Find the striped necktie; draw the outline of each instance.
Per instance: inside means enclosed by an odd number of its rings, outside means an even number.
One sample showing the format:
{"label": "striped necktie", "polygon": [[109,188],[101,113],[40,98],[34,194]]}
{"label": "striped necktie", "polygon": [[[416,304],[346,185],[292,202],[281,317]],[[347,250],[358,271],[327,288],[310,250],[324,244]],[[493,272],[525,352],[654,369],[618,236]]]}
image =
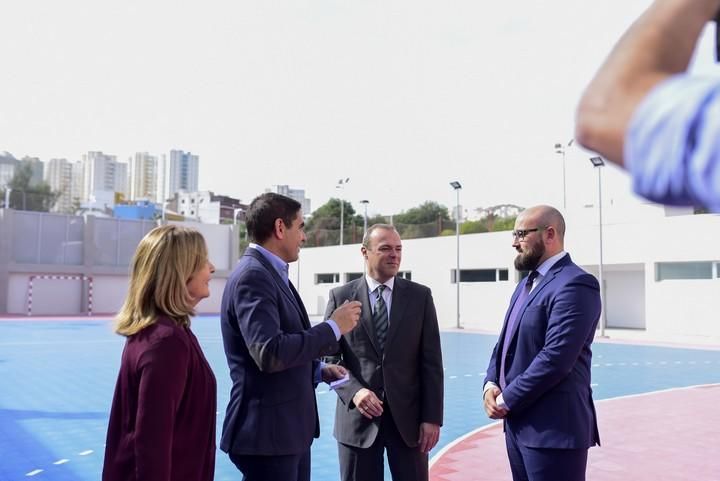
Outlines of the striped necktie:
{"label": "striped necktie", "polygon": [[376,288],[377,298],[372,318],[377,340],[381,351],[384,350],[384,346],[387,334],[388,326],[388,314],[386,305],[382,295],[386,285],[381,285]]}

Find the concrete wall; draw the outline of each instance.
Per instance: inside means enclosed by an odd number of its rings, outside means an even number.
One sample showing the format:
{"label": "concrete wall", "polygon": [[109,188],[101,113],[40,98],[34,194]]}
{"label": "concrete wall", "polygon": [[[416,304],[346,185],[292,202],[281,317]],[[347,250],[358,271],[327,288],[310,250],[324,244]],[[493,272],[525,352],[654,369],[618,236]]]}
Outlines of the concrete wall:
{"label": "concrete wall", "polygon": [[[622,214],[617,214],[618,222],[603,226],[603,265],[608,328],[643,329],[654,338],[671,338],[689,340],[696,338],[714,338],[720,344],[720,324],[716,319],[719,306],[720,278],[703,280],[655,281],[655,266],[656,262],[719,261],[720,217],[715,215],[665,217],[661,215],[647,215],[641,221],[629,222]],[[460,323],[466,327],[498,332],[517,279],[512,263],[515,255],[508,232],[460,236],[461,269],[508,268],[510,281],[489,283],[460,283]],[[436,238],[404,241],[402,271],[412,271],[412,279],[428,286],[432,289],[441,326],[448,328],[456,325],[456,287],[449,279],[456,262],[455,236]],[[341,284],[314,284],[314,273],[344,273],[361,271],[363,266],[358,244],[332,247],[303,249],[299,264],[291,266],[291,279],[300,286],[299,290],[310,314],[323,315],[329,289]],[[575,262],[597,276],[599,259],[599,233],[597,223],[593,224],[593,216],[585,214],[577,217],[567,216],[566,248]]]}
{"label": "concrete wall", "polygon": [[[716,339],[720,344],[720,324],[717,319],[720,278],[715,266],[713,279],[656,281],[655,276],[656,262],[719,261],[720,215],[706,215],[665,217],[661,208],[647,209],[647,214],[633,222],[628,214],[610,212],[609,218],[614,221],[603,225],[603,271],[605,288],[607,327],[638,329],[655,339]],[[9,214],[0,210],[0,312],[23,315],[27,312],[27,280],[31,274],[65,273],[91,275],[94,280],[94,313],[115,313],[124,300],[127,288],[127,266],[97,266],[90,261],[103,246],[95,243],[91,234],[85,231],[83,265],[14,264],[8,254],[14,235],[7,230]],[[509,281],[481,283],[460,283],[460,322],[465,327],[498,332],[518,277],[512,265],[515,256],[509,232],[460,236],[461,269],[509,269]],[[405,241],[401,270],[411,272],[413,280],[429,286],[432,290],[441,326],[447,328],[456,326],[456,285],[451,282],[451,272],[456,266],[456,238],[451,236]],[[345,273],[364,272],[364,265],[359,244],[341,246],[302,249],[300,261],[290,265],[290,278],[298,289],[311,315],[324,315],[329,290],[341,284],[314,284],[317,273],[338,273],[343,281]],[[238,241],[233,226],[186,223],[201,230],[207,241],[211,260],[218,268],[211,285],[211,297],[198,304],[198,313],[218,313],[224,284],[238,257]],[[597,276],[599,270],[599,235],[597,221],[591,209],[567,215],[566,249],[575,262]],[[34,312],[52,315],[72,315],[85,313],[86,293],[79,281],[37,281],[34,299]]]}

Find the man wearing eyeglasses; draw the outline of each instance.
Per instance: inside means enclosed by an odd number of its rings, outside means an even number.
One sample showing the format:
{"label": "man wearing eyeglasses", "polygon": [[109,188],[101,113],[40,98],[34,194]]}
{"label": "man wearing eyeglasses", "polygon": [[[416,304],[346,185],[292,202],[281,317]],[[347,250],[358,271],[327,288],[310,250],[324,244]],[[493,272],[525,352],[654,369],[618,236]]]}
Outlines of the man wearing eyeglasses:
{"label": "man wearing eyeglasses", "polygon": [[537,206],[524,210],[516,219],[512,245],[517,252],[514,264],[519,271],[529,271],[529,275],[520,281],[511,299],[500,336],[491,356],[484,387],[484,407],[489,417],[504,420],[507,452],[514,481],[581,481],[585,479],[588,448],[600,443],[591,386],[591,346],[601,310],[599,285],[595,277],[578,267],[564,250],[565,222],[560,212],[551,206]]}

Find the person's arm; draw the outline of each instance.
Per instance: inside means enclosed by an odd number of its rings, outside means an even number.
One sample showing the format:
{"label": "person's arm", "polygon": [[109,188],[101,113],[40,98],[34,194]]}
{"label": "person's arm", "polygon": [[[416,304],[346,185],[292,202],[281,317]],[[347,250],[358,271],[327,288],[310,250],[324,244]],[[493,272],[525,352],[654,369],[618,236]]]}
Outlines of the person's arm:
{"label": "person's arm", "polygon": [[136,478],[161,481],[170,480],[172,471],[171,458],[176,413],[181,402],[188,373],[189,353],[188,345],[178,337],[172,335],[160,339],[138,358],[137,372],[140,378],[138,398],[137,415],[134,428],[134,441],[136,464]]}
{"label": "person's arm", "polygon": [[629,29],[618,42],[582,96],[577,112],[576,139],[583,146],[622,166],[626,163],[623,155],[625,137],[634,112],[652,88],[671,76],[687,69],[698,38],[706,23],[714,17],[720,8],[720,0],[656,0],[648,9]]}
{"label": "person's arm", "polygon": [[600,299],[598,281],[588,273],[572,280],[557,293],[554,299],[547,323],[544,345],[524,372],[512,380],[502,392],[502,397],[510,413],[516,413],[524,409],[564,379],[573,369],[588,338],[593,335],[600,313]]}
{"label": "person's arm", "polygon": [[[350,406],[353,401],[353,397],[364,387],[348,368],[347,372],[349,380],[335,387],[334,389],[340,399],[346,406]],[[336,298],[336,293],[334,289],[330,291],[328,302],[325,313],[325,318],[329,318],[337,307],[339,302]],[[339,362],[344,362],[342,347],[343,341],[340,340],[341,348],[339,352]]]}
{"label": "person's arm", "polygon": [[322,356],[331,354],[337,351],[337,343],[333,329],[325,322],[297,332],[283,332],[276,296],[277,288],[270,274],[260,269],[251,269],[243,273],[243,277],[238,282],[234,299],[239,328],[245,341],[250,355],[262,372],[277,372],[313,361]]}
{"label": "person's arm", "polygon": [[436,311],[431,293],[428,288],[425,298],[420,357],[421,401],[421,424],[419,429],[418,442],[420,451],[427,454],[437,443],[439,439],[440,429],[443,423],[443,416],[444,376],[440,336]]}
{"label": "person's arm", "polygon": [[425,298],[424,314],[421,341],[421,352],[419,353],[420,365],[419,371],[421,383],[420,393],[421,397],[421,421],[441,426],[443,422],[443,414],[444,376],[440,336],[436,311],[431,293],[428,288]]}

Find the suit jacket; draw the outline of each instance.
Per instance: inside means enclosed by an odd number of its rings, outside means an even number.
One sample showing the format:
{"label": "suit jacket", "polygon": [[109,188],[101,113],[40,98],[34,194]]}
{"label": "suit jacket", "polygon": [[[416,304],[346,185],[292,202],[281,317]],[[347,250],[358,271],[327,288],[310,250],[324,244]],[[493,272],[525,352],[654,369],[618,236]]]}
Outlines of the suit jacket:
{"label": "suit jacket", "polygon": [[221,326],[225,352],[233,385],[224,422],[220,446],[223,451],[239,455],[293,455],[308,451],[313,438],[319,435],[314,375],[318,357],[338,351],[338,345],[332,328],[324,323],[311,327],[305,308],[292,285],[288,286],[266,258],[256,249],[248,248],[226,283],[221,305]]}
{"label": "suit jacket", "polygon": [[349,381],[335,388],[338,395],[334,433],[338,442],[367,449],[374,442],[380,425],[380,417],[369,420],[360,414],[352,401],[353,396],[363,387],[370,389],[389,406],[398,429],[405,443],[411,447],[417,446],[420,422],[442,425],[443,413],[443,370],[439,331],[435,308],[429,288],[401,278],[395,278],[389,321],[389,327],[382,356],[378,345],[372,320],[372,312],[366,279],[362,277],[331,291],[325,317],[346,300],[359,300],[363,306],[359,325],[340,339],[340,353],[343,363],[349,372]]}
{"label": "suit jacket", "polygon": [[[600,443],[591,386],[591,346],[601,310],[599,286],[597,280],[572,262],[570,256],[566,255],[554,264],[529,295],[518,315],[515,332],[510,339],[506,360],[506,387],[503,391],[503,397],[509,409],[504,428],[512,431],[523,445],[536,448],[582,449]],[[499,385],[500,358],[509,315],[520,292],[525,286],[526,278],[519,283],[512,297],[500,338],[492,353],[486,379]]]}

